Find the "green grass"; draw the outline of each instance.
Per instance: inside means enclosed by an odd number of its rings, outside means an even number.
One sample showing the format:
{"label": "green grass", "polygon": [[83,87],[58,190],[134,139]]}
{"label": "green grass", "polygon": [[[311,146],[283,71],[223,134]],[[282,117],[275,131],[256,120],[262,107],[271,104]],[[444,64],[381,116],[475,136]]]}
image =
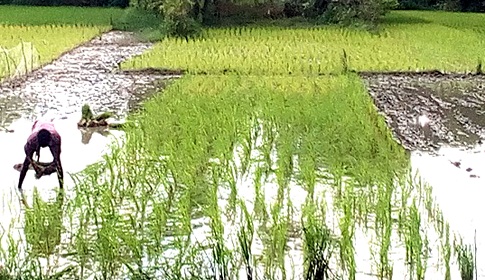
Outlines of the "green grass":
{"label": "green grass", "polygon": [[0,5],[0,25],[13,25],[17,26],[22,25],[34,26],[55,25],[97,26],[104,26],[111,25],[112,21],[122,16],[126,12],[122,9],[118,8],[101,8],[69,7],[65,6],[55,7],[28,6]]}
{"label": "green grass", "polygon": [[[26,61],[27,70],[30,71],[53,60],[63,53],[71,49],[101,33],[110,30],[113,18],[118,18],[124,14],[125,10],[110,8],[43,7],[12,6],[0,6],[0,79],[12,75],[22,62]],[[22,43],[29,44],[22,47]]]}
{"label": "green grass", "polygon": [[480,14],[465,15],[446,13],[395,11],[386,18],[381,30],[377,33],[356,29],[322,26],[303,27],[249,26],[238,28],[217,28],[207,29],[201,39],[189,41],[171,38],[164,39],[153,50],[123,63],[122,68],[133,68],[156,67],[184,69],[193,74],[201,73],[216,74],[227,72],[256,75],[280,75],[291,74],[310,75],[330,73],[341,73],[344,69],[342,58],[345,50],[347,57],[346,62],[350,70],[361,71],[397,71],[437,70],[463,72],[474,71],[479,61],[485,60],[485,55],[478,50],[485,48],[484,17]]}

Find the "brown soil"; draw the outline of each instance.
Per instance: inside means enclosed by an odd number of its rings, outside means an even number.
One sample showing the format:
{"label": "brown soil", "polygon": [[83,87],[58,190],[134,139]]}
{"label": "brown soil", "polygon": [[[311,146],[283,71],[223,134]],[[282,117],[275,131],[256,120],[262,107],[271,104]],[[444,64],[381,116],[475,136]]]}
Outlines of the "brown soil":
{"label": "brown soil", "polygon": [[[471,147],[481,142],[482,135],[485,131],[485,75],[471,74],[448,74],[437,71],[419,73],[396,72],[392,73],[359,73],[365,82],[377,108],[383,115],[398,141],[408,150],[414,150],[433,151],[443,145],[462,147]],[[419,125],[417,118],[422,115],[426,115],[430,122],[424,126]]]}

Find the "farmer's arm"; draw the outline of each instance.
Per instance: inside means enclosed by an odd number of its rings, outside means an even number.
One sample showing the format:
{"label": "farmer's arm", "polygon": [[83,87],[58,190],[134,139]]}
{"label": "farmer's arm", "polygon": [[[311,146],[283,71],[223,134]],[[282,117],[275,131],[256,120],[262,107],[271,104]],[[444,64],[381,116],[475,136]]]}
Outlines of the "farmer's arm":
{"label": "farmer's arm", "polygon": [[57,175],[58,179],[60,188],[63,188],[63,170],[61,161],[60,157],[61,149],[61,140],[60,136],[56,136],[54,137],[53,137],[50,145],[49,146],[51,152],[53,156],[54,161],[52,162],[56,165]]}
{"label": "farmer's arm", "polygon": [[36,150],[36,146],[33,140],[28,140],[28,141],[24,147],[24,149],[26,156],[20,172],[19,182],[18,185],[18,189],[21,189],[24,180],[27,172],[31,163],[36,172],[39,172],[39,168],[35,163],[32,158],[34,153]]}

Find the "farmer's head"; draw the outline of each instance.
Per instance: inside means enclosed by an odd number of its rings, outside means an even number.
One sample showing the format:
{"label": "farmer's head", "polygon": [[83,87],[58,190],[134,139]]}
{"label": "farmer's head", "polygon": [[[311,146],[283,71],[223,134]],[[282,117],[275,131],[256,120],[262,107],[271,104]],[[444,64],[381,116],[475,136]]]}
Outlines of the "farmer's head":
{"label": "farmer's head", "polygon": [[49,144],[51,140],[51,134],[48,130],[44,129],[41,129],[38,133],[37,137],[38,143],[40,147],[47,147]]}

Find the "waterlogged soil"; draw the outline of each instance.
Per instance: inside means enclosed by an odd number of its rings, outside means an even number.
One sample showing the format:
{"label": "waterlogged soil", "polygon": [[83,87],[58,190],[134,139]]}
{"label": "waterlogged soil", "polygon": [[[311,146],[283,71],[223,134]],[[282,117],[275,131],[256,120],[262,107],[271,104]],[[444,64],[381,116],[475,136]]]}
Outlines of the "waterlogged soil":
{"label": "waterlogged soil", "polygon": [[444,74],[437,72],[417,74],[404,73],[394,74],[362,74],[377,107],[384,115],[396,138],[407,150],[437,151],[441,146],[462,147],[470,148],[480,143],[485,131],[485,112],[484,108],[485,100],[485,75],[472,75]]}
{"label": "waterlogged soil", "polygon": [[[139,41],[132,33],[116,31],[105,33],[61,56],[55,61],[24,76],[15,77],[5,80],[0,85],[0,168],[2,172],[2,188],[0,188],[0,205],[2,206],[0,222],[0,233],[3,237],[4,229],[8,229],[13,218],[21,219],[23,208],[17,188],[19,172],[12,167],[23,160],[25,155],[23,149],[34,120],[40,118],[54,118],[55,125],[62,138],[62,148],[61,159],[64,167],[66,194],[72,190],[73,182],[69,174],[81,171],[88,165],[98,161],[106,153],[111,142],[123,136],[123,131],[102,128],[90,129],[78,129],[77,124],[81,117],[81,108],[83,104],[88,103],[95,114],[110,111],[116,114],[112,121],[122,121],[128,112],[136,108],[140,101],[160,89],[171,79],[178,76],[152,70],[146,71],[123,72],[118,70],[119,63],[150,48],[152,44]],[[38,188],[41,196],[45,199],[53,194],[58,187],[56,174],[36,180],[33,171],[29,171],[23,185],[23,192],[30,204],[34,187]],[[48,148],[42,148],[40,161],[47,162],[53,160]],[[21,236],[21,226],[16,226]]]}
{"label": "waterlogged soil", "polygon": [[435,201],[443,212],[445,220],[449,222],[451,230],[461,235],[465,243],[476,246],[477,279],[485,279],[485,238],[485,223],[481,215],[485,212],[483,200],[485,193],[485,145],[482,143],[485,131],[485,75],[444,74],[436,72],[414,74],[404,73],[382,74],[374,73],[361,74],[379,112],[384,116],[397,141],[410,151],[412,170],[418,173],[425,183],[429,184],[432,188]]}

